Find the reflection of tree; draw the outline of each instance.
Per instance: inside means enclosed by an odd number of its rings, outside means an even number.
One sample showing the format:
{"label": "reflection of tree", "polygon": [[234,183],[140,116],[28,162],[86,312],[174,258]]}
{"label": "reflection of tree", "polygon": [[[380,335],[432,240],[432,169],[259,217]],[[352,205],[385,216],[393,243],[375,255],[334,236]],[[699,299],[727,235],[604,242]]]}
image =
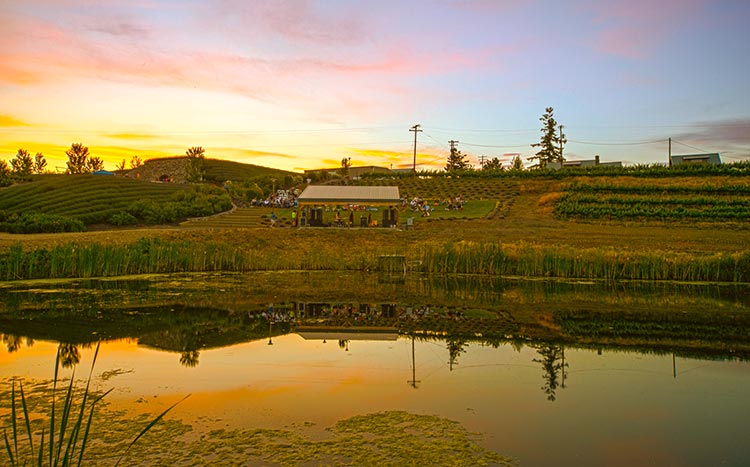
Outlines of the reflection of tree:
{"label": "reflection of tree", "polygon": [[541,357],[541,359],[533,359],[534,362],[541,363],[545,373],[543,377],[545,381],[545,385],[541,388],[546,395],[549,401],[556,401],[556,390],[560,384],[564,388],[565,377],[565,369],[568,365],[564,360],[564,347],[557,345],[544,344],[537,348],[537,352]]}
{"label": "reflection of tree", "polygon": [[60,343],[58,348],[59,360],[63,368],[71,368],[76,365],[80,362],[80,352],[78,346],[74,344],[66,343]]}
{"label": "reflection of tree", "polygon": [[22,337],[14,335],[3,334],[2,341],[6,344],[6,348],[9,354],[18,351],[21,347]]}
{"label": "reflection of tree", "polygon": [[458,364],[457,360],[460,354],[465,353],[465,348],[467,345],[466,341],[462,340],[457,340],[450,338],[447,343],[447,348],[449,352],[449,363],[451,372],[454,364]]}
{"label": "reflection of tree", "polygon": [[338,344],[340,348],[345,350],[348,351],[348,348],[349,340],[339,339],[338,342]]}
{"label": "reflection of tree", "polygon": [[199,356],[200,354],[198,350],[186,350],[181,353],[179,362],[184,366],[189,368],[193,368],[197,366],[199,362]]}

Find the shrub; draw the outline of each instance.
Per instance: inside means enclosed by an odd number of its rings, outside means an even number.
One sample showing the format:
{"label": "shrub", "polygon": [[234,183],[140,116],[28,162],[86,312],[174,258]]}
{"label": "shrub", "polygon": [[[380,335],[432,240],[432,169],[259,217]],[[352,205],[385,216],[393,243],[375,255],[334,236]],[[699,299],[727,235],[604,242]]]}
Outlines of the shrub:
{"label": "shrub", "polygon": [[110,223],[117,226],[121,226],[134,225],[138,223],[138,219],[129,213],[122,211],[111,216],[109,220]]}
{"label": "shrub", "polygon": [[36,213],[8,214],[3,212],[0,216],[0,231],[25,234],[32,233],[80,232],[85,230],[84,224],[79,220],[64,216]]}

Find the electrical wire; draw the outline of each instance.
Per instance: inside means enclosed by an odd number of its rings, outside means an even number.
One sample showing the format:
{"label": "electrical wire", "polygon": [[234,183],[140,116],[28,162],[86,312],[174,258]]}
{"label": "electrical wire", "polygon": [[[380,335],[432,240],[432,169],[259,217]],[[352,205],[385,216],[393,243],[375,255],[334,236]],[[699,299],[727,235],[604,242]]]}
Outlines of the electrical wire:
{"label": "electrical wire", "polygon": [[676,140],[672,138],[672,142],[679,144],[686,147],[700,151],[704,153],[707,153],[711,151],[709,151],[699,148],[690,145]]}
{"label": "electrical wire", "polygon": [[667,139],[661,139],[657,140],[646,141],[632,142],[616,142],[612,143],[602,142],[594,142],[574,140],[567,140],[567,142],[572,143],[592,145],[614,146],[627,145],[645,145],[650,144],[667,142]]}

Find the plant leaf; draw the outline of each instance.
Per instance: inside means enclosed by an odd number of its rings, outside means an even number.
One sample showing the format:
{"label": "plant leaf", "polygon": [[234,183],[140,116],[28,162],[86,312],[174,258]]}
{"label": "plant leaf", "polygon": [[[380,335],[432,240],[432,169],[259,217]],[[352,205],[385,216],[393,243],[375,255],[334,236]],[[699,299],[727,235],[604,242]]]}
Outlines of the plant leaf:
{"label": "plant leaf", "polygon": [[186,396],[169,407],[158,416],[145,427],[139,434],[130,444],[114,466],[117,467],[125,456],[129,450],[135,443],[157,423],[170,411],[176,406],[188,398],[191,394],[186,395]]}

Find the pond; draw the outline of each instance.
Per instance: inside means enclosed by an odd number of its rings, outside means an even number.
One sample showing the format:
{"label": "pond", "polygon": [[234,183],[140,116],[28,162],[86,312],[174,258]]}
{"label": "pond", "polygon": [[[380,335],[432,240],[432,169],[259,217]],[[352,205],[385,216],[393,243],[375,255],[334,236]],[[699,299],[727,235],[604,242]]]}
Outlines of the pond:
{"label": "pond", "polygon": [[99,342],[91,383],[94,391],[108,391],[90,451],[91,465],[114,465],[111,451],[120,452],[148,420],[188,394],[129,454],[126,465],[424,465],[502,465],[506,460],[519,465],[748,465],[750,454],[745,423],[750,410],[750,293],[745,285],[564,282],[463,277],[384,276],[323,272],[152,276],[106,280],[6,283],[0,287],[0,329],[5,349],[0,351],[2,426],[9,427],[11,386],[21,380],[28,395],[42,401],[34,411],[42,419],[59,348],[62,365],[61,376],[85,384]]}

